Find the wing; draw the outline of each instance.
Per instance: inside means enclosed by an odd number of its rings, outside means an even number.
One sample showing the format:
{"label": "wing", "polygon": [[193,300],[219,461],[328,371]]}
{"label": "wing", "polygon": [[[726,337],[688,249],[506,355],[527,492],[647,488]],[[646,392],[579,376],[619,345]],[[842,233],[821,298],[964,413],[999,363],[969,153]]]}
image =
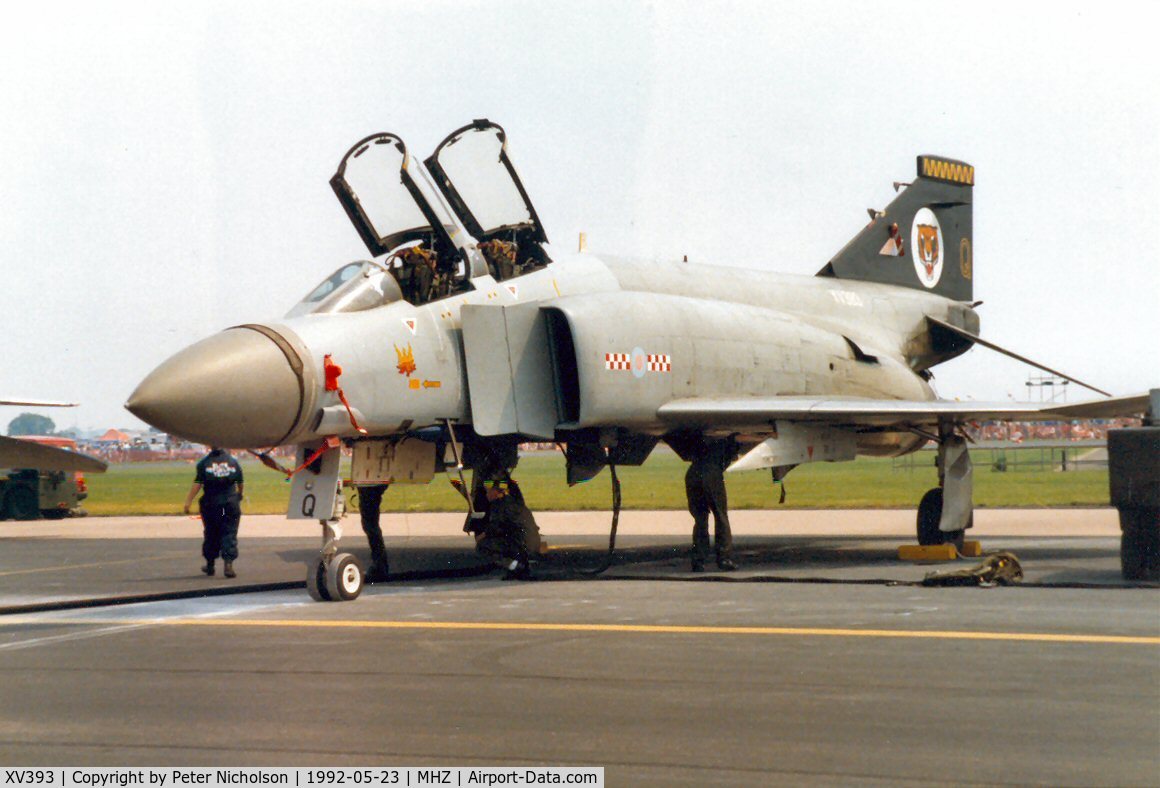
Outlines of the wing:
{"label": "wing", "polygon": [[677,427],[744,429],[766,426],[777,420],[831,424],[835,426],[908,429],[914,427],[928,427],[949,421],[955,423],[986,420],[1009,421],[1045,421],[1138,416],[1146,412],[1149,402],[1149,395],[1142,394],[1073,404],[1045,404],[933,400],[925,401],[849,398],[762,397],[758,398],[683,399],[660,406],[658,413],[660,419]]}
{"label": "wing", "polygon": [[51,401],[25,400],[16,400],[0,399],[0,405],[5,406],[24,406],[47,407],[76,407],[78,403],[67,403]]}
{"label": "wing", "polygon": [[41,470],[62,471],[74,470],[95,473],[100,473],[106,470],[107,464],[100,460],[77,452],[4,436],[0,436],[0,467],[11,468],[33,468]]}

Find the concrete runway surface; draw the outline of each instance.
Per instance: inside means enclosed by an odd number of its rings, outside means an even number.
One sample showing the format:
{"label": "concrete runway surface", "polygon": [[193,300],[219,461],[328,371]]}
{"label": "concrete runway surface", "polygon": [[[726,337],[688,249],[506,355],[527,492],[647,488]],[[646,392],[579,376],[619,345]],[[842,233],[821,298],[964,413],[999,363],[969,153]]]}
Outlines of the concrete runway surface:
{"label": "concrete runway surface", "polygon": [[[537,569],[539,582],[504,582],[477,562],[458,515],[383,515],[395,579],[366,588],[354,603],[314,604],[301,589],[305,562],[318,546],[318,525],[262,516],[243,519],[238,580],[200,576],[198,522],[179,517],[0,524],[0,761],[13,765],[604,765],[608,785],[817,784],[1160,785],[1160,598],[1155,587],[1132,587],[1119,581],[1117,520],[1112,509],[977,511],[974,534],[987,550],[1010,549],[1023,560],[1026,588],[927,588],[916,585],[926,572],[973,565],[914,565],[896,561],[896,546],[913,541],[913,511],[737,511],[735,521],[740,572],[691,574],[687,565],[689,515],[677,512],[623,512],[616,562],[596,581],[571,573],[568,567],[596,565],[606,546],[609,514],[540,513],[536,516],[552,549]],[[354,518],[345,519],[345,548],[365,558],[366,543]],[[151,597],[154,601],[82,607],[72,603]]]}

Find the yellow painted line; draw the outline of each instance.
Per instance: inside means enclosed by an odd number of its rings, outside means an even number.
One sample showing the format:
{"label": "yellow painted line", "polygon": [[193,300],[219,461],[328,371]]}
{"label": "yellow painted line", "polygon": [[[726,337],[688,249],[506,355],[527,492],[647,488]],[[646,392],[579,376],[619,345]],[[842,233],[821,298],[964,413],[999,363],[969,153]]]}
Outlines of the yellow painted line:
{"label": "yellow painted line", "polygon": [[53,566],[27,569],[0,571],[0,576],[7,576],[89,568],[100,567],[132,563],[143,563],[154,560],[184,555],[189,556],[194,556],[200,559],[200,554],[195,551],[184,550],[130,559],[93,562],[82,564],[64,564]]}
{"label": "yellow painted line", "polygon": [[[493,631],[574,632],[645,634],[688,634],[916,639],[997,641],[1130,645],[1160,645],[1160,637],[991,632],[808,628],[794,627],[757,627],[588,624],[496,622],[452,622],[317,620],[279,620],[200,618],[150,619],[63,619],[37,617],[38,622],[63,624],[150,624],[162,626],[285,628]],[[29,619],[23,619],[20,623],[29,623]]]}

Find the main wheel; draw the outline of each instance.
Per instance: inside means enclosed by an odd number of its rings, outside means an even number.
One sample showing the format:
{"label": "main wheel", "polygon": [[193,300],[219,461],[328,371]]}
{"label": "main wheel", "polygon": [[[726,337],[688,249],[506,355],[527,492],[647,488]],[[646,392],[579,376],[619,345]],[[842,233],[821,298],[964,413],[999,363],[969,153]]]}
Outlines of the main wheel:
{"label": "main wheel", "polygon": [[29,521],[38,519],[40,515],[37,493],[33,489],[23,486],[17,486],[10,490],[6,498],[5,504],[7,516],[12,519],[22,521]]}
{"label": "main wheel", "polygon": [[1153,508],[1133,508],[1121,510],[1120,515],[1122,532],[1121,543],[1121,559],[1122,575],[1125,580],[1136,581],[1160,581],[1160,510]]}
{"label": "main wheel", "polygon": [[[939,488],[933,488],[924,495],[919,504],[917,518],[917,536],[919,544],[924,546],[944,544],[954,544],[956,548],[961,551],[964,547],[965,535],[965,529],[949,532],[942,531],[939,526],[941,519],[943,500],[943,490]],[[967,528],[973,527],[973,511],[968,520]]]}
{"label": "main wheel", "polygon": [[329,564],[326,574],[326,588],[332,601],[347,601],[355,599],[359,596],[364,584],[364,572],[357,558],[350,554],[342,553],[335,556]]}
{"label": "main wheel", "polygon": [[327,563],[321,555],[308,563],[308,567],[306,583],[308,592],[312,599],[319,602],[332,601],[327,585]]}
{"label": "main wheel", "polygon": [[924,494],[920,502],[917,513],[917,538],[919,544],[925,546],[942,544],[944,540],[943,533],[939,528],[943,499],[943,492],[941,488],[933,488]]}

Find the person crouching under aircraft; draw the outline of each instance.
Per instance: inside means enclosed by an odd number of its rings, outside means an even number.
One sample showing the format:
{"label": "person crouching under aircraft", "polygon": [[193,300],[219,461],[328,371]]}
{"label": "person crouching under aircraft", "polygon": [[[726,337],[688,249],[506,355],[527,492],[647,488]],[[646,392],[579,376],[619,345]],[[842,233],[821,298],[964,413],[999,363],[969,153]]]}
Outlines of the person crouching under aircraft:
{"label": "person crouching under aircraft", "polygon": [[530,555],[539,553],[541,541],[538,527],[531,512],[523,502],[517,488],[513,490],[514,481],[490,480],[485,482],[487,512],[475,531],[476,548],[479,553],[489,557],[506,570],[503,580],[517,579],[526,580],[531,578],[529,561]]}

